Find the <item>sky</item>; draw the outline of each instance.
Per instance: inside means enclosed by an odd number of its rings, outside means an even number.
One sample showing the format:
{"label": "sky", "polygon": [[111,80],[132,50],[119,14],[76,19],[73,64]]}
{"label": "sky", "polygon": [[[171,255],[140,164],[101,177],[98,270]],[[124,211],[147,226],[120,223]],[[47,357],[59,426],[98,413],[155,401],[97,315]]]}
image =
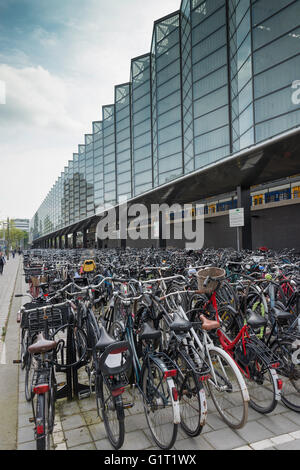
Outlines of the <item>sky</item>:
{"label": "sky", "polygon": [[31,219],[67,163],[77,151],[78,145],[84,143],[84,135],[92,131],[92,121],[101,120],[101,109],[103,105],[110,104],[114,102],[114,86],[130,80],[130,59],[150,51],[153,26],[154,21],[180,8],[180,0],[86,0],[0,0],[0,220],[8,217]]}

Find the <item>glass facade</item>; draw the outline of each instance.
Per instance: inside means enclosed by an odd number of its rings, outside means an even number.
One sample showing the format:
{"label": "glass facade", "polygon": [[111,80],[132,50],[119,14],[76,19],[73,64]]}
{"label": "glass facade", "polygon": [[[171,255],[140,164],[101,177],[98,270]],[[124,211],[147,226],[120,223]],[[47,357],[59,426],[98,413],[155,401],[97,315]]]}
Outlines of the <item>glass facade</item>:
{"label": "glass facade", "polygon": [[36,239],[74,225],[78,222],[101,212],[110,205],[116,205],[124,198],[130,199],[227,156],[298,126],[300,122],[300,106],[291,98],[294,92],[293,83],[300,79],[300,0],[182,0],[179,10],[155,22],[150,52],[131,60],[129,83],[115,86],[114,104],[103,106],[101,120],[92,123],[92,133],[84,135],[84,143],[79,146],[30,222],[30,238]]}

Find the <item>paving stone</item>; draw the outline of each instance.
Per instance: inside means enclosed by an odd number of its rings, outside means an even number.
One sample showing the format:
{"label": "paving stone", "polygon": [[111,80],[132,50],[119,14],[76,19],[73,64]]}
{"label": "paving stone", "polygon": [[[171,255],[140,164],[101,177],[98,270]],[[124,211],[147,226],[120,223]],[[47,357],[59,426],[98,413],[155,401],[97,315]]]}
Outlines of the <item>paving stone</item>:
{"label": "paving stone", "polygon": [[272,441],[275,446],[283,444],[287,442],[293,441],[294,440],[292,436],[288,434],[285,434],[283,435],[271,438],[270,440]]}
{"label": "paving stone", "polygon": [[148,447],[153,446],[153,442],[150,442],[142,431],[133,431],[135,432],[126,433],[125,435],[125,439],[124,444],[122,448],[124,450],[140,450],[150,448]]}
{"label": "paving stone", "polygon": [[297,413],[293,411],[289,411],[284,413],[281,415],[287,418],[293,422],[298,425],[298,429],[300,429],[300,413]]}
{"label": "paving stone", "polygon": [[80,410],[83,411],[97,410],[97,406],[95,396],[88,398],[79,401]]}
{"label": "paving stone", "polygon": [[97,423],[99,424],[94,424],[90,426],[88,426],[88,428],[92,436],[94,441],[102,440],[103,439],[107,438],[107,434],[105,428],[104,423]]}
{"label": "paving stone", "polygon": [[71,452],[73,450],[96,450],[96,448],[95,444],[91,442],[92,443],[88,443],[81,445],[70,448]]}
{"label": "paving stone", "polygon": [[207,420],[207,422],[203,431],[201,432],[205,431],[206,433],[207,424],[213,430],[227,429],[229,427],[228,426],[221,418],[219,414],[215,413],[208,413]]}
{"label": "paving stone", "polygon": [[299,426],[289,419],[283,415],[267,415],[269,416],[265,416],[258,421],[261,424],[271,431],[273,434],[273,436],[280,435],[287,433],[288,433],[299,430]]}
{"label": "paving stone", "polygon": [[82,412],[82,416],[88,426],[92,425],[93,424],[98,424],[102,422],[101,418],[98,416],[98,412],[95,410],[89,410],[91,411]]}
{"label": "paving stone", "polygon": [[24,450],[24,451],[28,450],[33,451],[31,450],[36,450],[36,441],[31,441],[29,442],[23,443],[18,445],[18,450]]}
{"label": "paving stone", "polygon": [[67,447],[65,443],[61,443],[56,445],[54,450],[57,451],[62,451],[67,450]]}
{"label": "paving stone", "polygon": [[288,442],[284,444],[279,445],[275,447],[278,450],[300,450],[300,439],[296,439],[298,440],[295,440]]}
{"label": "paving stone", "polygon": [[300,439],[300,430],[298,431],[296,431],[289,434],[295,439]]}
{"label": "paving stone", "polygon": [[18,416],[18,428],[29,427],[30,425],[32,429],[33,423],[30,423],[29,418],[33,417],[32,416],[32,412],[31,414],[27,414],[21,415]]}
{"label": "paving stone", "polygon": [[92,442],[92,438],[89,432],[87,427],[83,427],[81,428],[75,429],[68,431],[65,432],[65,436],[67,447],[69,448],[83,444],[87,443]]}
{"label": "paving stone", "polygon": [[236,432],[247,444],[272,437],[274,434],[268,429],[260,424],[259,422],[251,421],[246,424],[243,429],[236,430]]}
{"label": "paving stone", "polygon": [[234,449],[236,451],[245,451],[254,450],[249,446],[244,446]]}
{"label": "paving stone", "polygon": [[112,446],[108,439],[101,439],[103,440],[96,441],[95,444],[97,450],[109,450],[113,447]]}
{"label": "paving stone", "polygon": [[129,432],[134,431],[138,429],[145,429],[147,426],[147,421],[145,416],[144,413],[143,414],[139,414],[131,416],[126,417],[125,420],[125,426],[126,432]]}
{"label": "paving stone", "polygon": [[77,428],[82,427],[86,425],[85,421],[81,415],[79,414],[75,414],[70,416],[64,417],[62,419],[61,424],[64,431]]}
{"label": "paving stone", "polygon": [[271,440],[269,439],[267,439],[262,441],[256,442],[251,444],[251,448],[255,450],[263,450],[267,449],[272,448],[273,444]]}
{"label": "paving stone", "polygon": [[183,440],[176,440],[176,441],[174,445],[174,449],[179,450],[213,450],[213,447],[206,441],[204,437],[200,436],[199,436],[195,438],[191,438]]}
{"label": "paving stone", "polygon": [[227,450],[231,449],[245,445],[245,441],[229,428],[225,432],[222,430],[215,431],[205,434],[205,439],[211,446],[217,450]]}
{"label": "paving stone", "polygon": [[28,415],[32,416],[33,412],[32,411],[32,405],[30,403],[26,402],[27,403],[19,403],[18,414],[21,415]]}
{"label": "paving stone", "polygon": [[70,416],[76,414],[80,414],[80,409],[78,404],[75,400],[74,402],[65,402],[61,408],[62,416]]}
{"label": "paving stone", "polygon": [[54,432],[53,435],[54,444],[57,444],[55,445],[65,442],[65,440],[64,433],[61,431],[57,431],[59,432]]}
{"label": "paving stone", "polygon": [[19,444],[32,441],[34,438],[34,432],[33,425],[29,427],[24,427],[19,429],[18,432],[18,442]]}

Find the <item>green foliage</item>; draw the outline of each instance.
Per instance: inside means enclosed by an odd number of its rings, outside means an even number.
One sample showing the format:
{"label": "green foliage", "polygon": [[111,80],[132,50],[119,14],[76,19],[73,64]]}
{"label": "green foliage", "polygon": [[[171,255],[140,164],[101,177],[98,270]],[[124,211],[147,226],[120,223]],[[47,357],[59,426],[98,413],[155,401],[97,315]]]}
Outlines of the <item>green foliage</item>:
{"label": "green foliage", "polygon": [[3,234],[3,228],[0,229],[0,239],[6,238],[5,239],[6,241],[9,240],[10,245],[13,249],[17,249],[21,244],[22,240],[24,240],[25,247],[28,240],[28,233],[25,231],[16,228],[14,222],[10,220],[9,226],[9,230],[7,226],[6,226]]}

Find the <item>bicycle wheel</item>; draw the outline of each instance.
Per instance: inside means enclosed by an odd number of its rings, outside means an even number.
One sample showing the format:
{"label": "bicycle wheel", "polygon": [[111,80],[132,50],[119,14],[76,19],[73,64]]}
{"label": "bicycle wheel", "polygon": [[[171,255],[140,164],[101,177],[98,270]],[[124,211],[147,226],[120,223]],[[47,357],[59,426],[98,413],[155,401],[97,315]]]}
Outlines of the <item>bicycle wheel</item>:
{"label": "bicycle wheel", "polygon": [[175,424],[172,395],[172,389],[170,382],[174,385],[174,381],[164,380],[164,374],[161,368],[155,363],[152,361],[143,369],[142,382],[142,386],[144,401],[144,409],[148,426],[155,443],[162,449],[170,449],[174,444],[176,440],[178,428],[178,424]]}
{"label": "bicycle wheel", "polygon": [[245,382],[237,366],[230,356],[224,351],[218,348],[209,348],[207,361],[211,368],[211,377],[206,383],[215,407],[224,421],[233,429],[240,429],[246,424],[248,417],[248,404],[249,398]]}
{"label": "bicycle wheel", "polygon": [[182,428],[187,435],[191,437],[197,437],[201,432],[204,426],[201,424],[202,410],[202,403],[205,402],[205,394],[203,386],[200,386],[196,376],[192,372],[185,375],[179,390],[180,412],[181,421],[180,423]]}
{"label": "bicycle wheel", "polygon": [[48,414],[48,431],[50,435],[53,431],[54,427],[55,415],[55,405],[57,389],[57,384],[54,369],[52,369],[50,374],[49,389],[49,393]]}
{"label": "bicycle wheel", "polygon": [[256,411],[263,414],[267,414],[273,411],[277,405],[275,379],[271,369],[264,364],[261,359],[257,356],[256,359],[249,364],[250,378],[245,377],[245,381],[248,389],[250,399],[249,404]]}
{"label": "bicycle wheel", "polygon": [[281,394],[281,399],[282,403],[290,409],[296,412],[300,412],[300,365],[293,364],[292,357],[293,352],[292,347],[292,343],[289,341],[282,341],[281,343],[277,342],[272,345],[272,351],[279,357],[283,364],[282,368],[277,371],[283,383]]}
{"label": "bicycle wheel", "polygon": [[120,449],[124,442],[125,432],[123,403],[121,394],[117,397],[113,397],[103,377],[99,375],[96,380],[96,394],[98,413],[102,410],[102,416],[109,441],[116,450]]}
{"label": "bicycle wheel", "polygon": [[25,397],[28,402],[32,400],[32,383],[35,366],[35,362],[36,362],[33,356],[29,353],[28,352],[27,358],[25,372]]}
{"label": "bicycle wheel", "polygon": [[26,363],[28,359],[28,354],[29,354],[27,350],[28,348],[28,339],[29,341],[28,334],[28,330],[26,329],[22,329],[21,340],[21,350],[20,354],[21,364],[21,369],[24,370]]}

